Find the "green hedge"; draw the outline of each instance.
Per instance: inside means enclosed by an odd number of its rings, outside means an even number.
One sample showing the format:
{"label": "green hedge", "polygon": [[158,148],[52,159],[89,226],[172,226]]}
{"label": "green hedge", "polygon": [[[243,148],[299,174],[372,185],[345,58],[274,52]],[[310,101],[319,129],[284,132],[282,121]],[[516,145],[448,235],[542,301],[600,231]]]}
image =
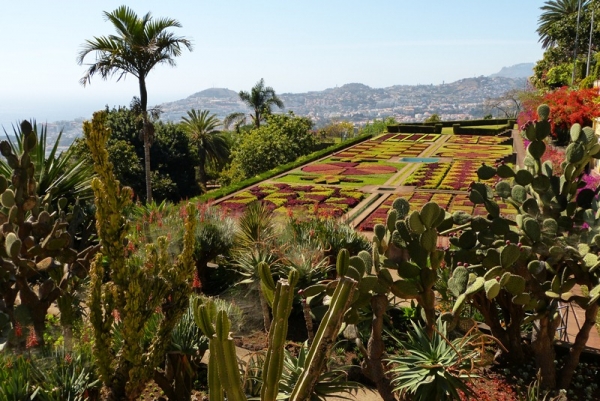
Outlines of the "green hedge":
{"label": "green hedge", "polygon": [[442,128],[441,124],[432,125],[416,124],[400,124],[398,125],[393,125],[387,126],[388,133],[441,133]]}
{"label": "green hedge", "polygon": [[326,156],[371,138],[372,134],[367,134],[343,142],[301,157],[292,162],[282,165],[251,178],[249,178],[238,183],[212,191],[193,199],[195,201],[206,202],[210,200],[215,200],[221,198],[275,176]]}
{"label": "green hedge", "polygon": [[413,122],[409,123],[400,123],[399,126],[414,126],[418,125],[423,126],[430,126],[438,124],[442,124],[443,127],[451,127],[455,124],[459,124],[463,127],[474,126],[497,125],[510,125],[514,125],[515,121],[514,119],[478,119],[476,120],[466,120],[444,121],[439,122],[435,123],[423,123],[425,122],[417,123]]}
{"label": "green hedge", "polygon": [[462,126],[458,124],[453,124],[453,133],[456,135],[469,135],[492,136],[497,135],[502,133],[512,128],[512,126],[508,124],[497,128],[473,127],[466,126]]}

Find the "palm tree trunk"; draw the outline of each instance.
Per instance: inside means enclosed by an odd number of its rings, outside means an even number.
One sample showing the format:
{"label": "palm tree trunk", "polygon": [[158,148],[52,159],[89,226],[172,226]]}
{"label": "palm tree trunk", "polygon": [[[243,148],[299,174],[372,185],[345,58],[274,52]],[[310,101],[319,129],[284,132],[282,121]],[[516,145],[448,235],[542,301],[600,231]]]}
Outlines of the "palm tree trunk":
{"label": "palm tree trunk", "polygon": [[201,189],[203,193],[207,192],[206,182],[207,184],[206,169],[205,171],[206,156],[205,151],[199,147],[198,152],[198,158],[199,162],[198,167],[198,177],[200,184]]}
{"label": "palm tree trunk", "polygon": [[144,158],[146,187],[146,202],[148,203],[152,202],[151,168],[150,159],[150,134],[148,129],[147,102],[147,90],[144,75],[140,74],[139,82],[140,92],[140,102],[142,111],[143,125]]}

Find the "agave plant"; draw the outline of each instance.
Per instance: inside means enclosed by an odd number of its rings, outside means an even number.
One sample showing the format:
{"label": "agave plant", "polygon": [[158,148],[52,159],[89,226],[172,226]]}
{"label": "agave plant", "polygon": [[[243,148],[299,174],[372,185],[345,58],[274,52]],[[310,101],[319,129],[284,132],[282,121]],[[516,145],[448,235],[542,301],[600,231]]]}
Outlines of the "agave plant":
{"label": "agave plant", "polygon": [[239,220],[236,241],[239,247],[244,248],[252,248],[258,246],[271,244],[274,240],[276,235],[275,227],[273,223],[272,213],[265,204],[258,202],[251,202],[248,206]]}
{"label": "agave plant", "polygon": [[[312,401],[325,401],[334,394],[337,398],[348,399],[353,399],[343,395],[345,394],[349,395],[361,388],[361,384],[353,381],[348,381],[346,367],[339,367],[337,368],[329,369],[322,372],[318,380],[310,399]],[[289,350],[285,350],[284,368],[281,379],[280,386],[280,390],[286,394],[290,395],[304,368],[305,361],[308,354],[308,346],[304,344],[298,349],[298,355],[294,356]]]}
{"label": "agave plant", "polygon": [[[59,153],[59,146],[63,131],[60,131],[54,144],[48,151],[47,134],[47,125],[38,125],[34,119],[31,123],[38,139],[36,146],[30,153],[35,169],[35,177],[37,184],[37,194],[42,198],[49,197],[51,201],[64,197],[74,203],[75,199],[85,200],[91,199],[93,195],[90,184],[93,176],[93,167],[83,160],[77,160],[75,148],[71,146],[65,151]],[[13,135],[9,135],[4,129],[5,134],[14,154],[22,154],[24,145],[20,125],[16,125],[13,129]],[[13,171],[3,157],[0,161],[0,174],[10,180]]]}
{"label": "agave plant", "polygon": [[424,327],[411,320],[414,331],[408,333],[408,341],[402,341],[390,334],[397,344],[404,351],[399,354],[390,357],[387,361],[391,367],[392,383],[395,387],[394,391],[417,401],[434,401],[461,400],[459,391],[467,395],[472,395],[472,392],[466,384],[466,380],[473,376],[469,373],[473,366],[472,362],[478,353],[470,348],[474,336],[469,335],[450,341],[447,337],[446,323],[438,319],[437,327],[430,339]]}
{"label": "agave plant", "polygon": [[95,374],[91,361],[87,358],[85,354],[68,352],[63,349],[56,349],[47,357],[36,359],[35,363],[39,372],[40,385],[37,399],[44,401],[82,401],[88,398],[88,391],[99,388],[99,382]]}
{"label": "agave plant", "polygon": [[254,248],[242,249],[236,253],[235,264],[238,269],[240,274],[246,278],[237,284],[246,284],[258,289],[265,331],[268,331],[271,324],[270,316],[269,303],[261,282],[259,271],[259,265],[264,263],[273,270],[277,270],[277,265],[279,260],[272,250],[264,246]]}

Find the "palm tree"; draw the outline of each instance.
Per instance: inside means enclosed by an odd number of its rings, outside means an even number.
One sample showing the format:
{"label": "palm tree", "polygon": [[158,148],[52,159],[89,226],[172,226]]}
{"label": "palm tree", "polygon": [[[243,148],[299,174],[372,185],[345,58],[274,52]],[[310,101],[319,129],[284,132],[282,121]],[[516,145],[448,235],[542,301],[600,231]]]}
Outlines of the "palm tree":
{"label": "palm tree", "polygon": [[196,146],[198,161],[198,174],[201,186],[204,192],[206,192],[206,164],[211,163],[215,165],[219,165],[226,162],[230,153],[230,145],[226,136],[220,133],[217,129],[221,123],[215,114],[210,115],[208,110],[192,110],[187,112],[188,117],[183,117],[182,127],[188,134],[192,142]]}
{"label": "palm tree", "polygon": [[[276,106],[283,110],[284,105],[281,99],[276,94],[272,87],[265,87],[264,81],[261,77],[261,80],[257,82],[250,92],[244,91],[239,92],[239,98],[249,107],[253,109],[253,113],[250,114],[256,128],[260,128],[260,122],[264,117],[266,115],[270,114],[273,106]],[[239,117],[239,113],[235,113],[227,117],[228,119],[234,116]]]}
{"label": "palm tree", "polygon": [[581,2],[581,11],[584,12],[591,0],[547,0],[541,8],[542,12],[538,20],[538,27],[537,32],[540,37],[540,41],[544,49],[552,47],[556,44],[556,38],[553,32],[559,25],[565,21],[565,18],[577,14],[579,6],[579,2]]}
{"label": "palm tree", "polygon": [[86,56],[91,53],[95,53],[96,57],[95,62],[91,63],[86,73],[80,81],[83,86],[91,82],[92,75],[98,74],[105,79],[118,73],[118,81],[129,73],[138,79],[140,94],[140,104],[144,123],[143,130],[146,186],[146,194],[148,202],[152,201],[152,193],[150,163],[150,155],[151,137],[153,128],[147,117],[147,96],[146,79],[150,71],[158,64],[167,64],[171,66],[176,66],[174,58],[181,55],[184,47],[191,51],[192,47],[191,42],[186,38],[176,36],[166,29],[182,26],[177,20],[169,18],[154,19],[149,11],[141,18],[127,6],[122,6],[111,12],[104,12],[105,19],[113,24],[117,34],[107,36],[95,37],[91,40],[86,40],[77,58],[78,65],[82,65]]}

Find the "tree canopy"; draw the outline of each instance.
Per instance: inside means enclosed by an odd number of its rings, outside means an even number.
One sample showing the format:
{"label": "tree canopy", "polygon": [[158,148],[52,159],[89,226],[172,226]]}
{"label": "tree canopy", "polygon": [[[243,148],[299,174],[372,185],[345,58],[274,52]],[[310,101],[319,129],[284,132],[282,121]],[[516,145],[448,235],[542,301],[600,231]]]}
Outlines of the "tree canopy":
{"label": "tree canopy", "polygon": [[169,18],[153,18],[150,11],[140,18],[132,9],[126,6],[122,6],[111,12],[104,12],[104,18],[112,24],[117,34],[95,37],[85,42],[77,58],[77,62],[82,65],[86,57],[91,53],[95,54],[95,61],[88,65],[87,73],[79,80],[84,86],[91,82],[92,76],[98,74],[104,79],[118,74],[117,82],[128,74],[135,76],[138,80],[140,92],[140,103],[144,124],[142,128],[144,143],[144,153],[146,189],[146,197],[150,202],[152,198],[150,150],[152,129],[147,118],[147,104],[148,100],[146,84],[146,79],[150,71],[158,64],[164,64],[175,66],[175,58],[181,55],[184,48],[192,51],[192,44],[188,39],[174,35],[169,29],[182,26],[177,20]]}

